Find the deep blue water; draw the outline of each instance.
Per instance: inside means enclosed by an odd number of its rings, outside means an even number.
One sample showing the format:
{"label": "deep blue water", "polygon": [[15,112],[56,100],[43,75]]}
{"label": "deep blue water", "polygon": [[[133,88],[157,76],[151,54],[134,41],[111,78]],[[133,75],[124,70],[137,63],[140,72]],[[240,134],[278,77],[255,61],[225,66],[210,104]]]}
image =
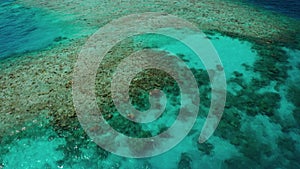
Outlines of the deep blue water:
{"label": "deep blue water", "polygon": [[16,4],[12,0],[8,1],[1,1],[0,2],[0,58],[4,58],[17,53],[22,53],[27,51],[36,50],[47,46],[51,44],[55,38],[61,36],[61,32],[60,27],[56,24],[55,20],[48,15],[43,13],[41,10],[32,8],[27,8],[20,5]]}
{"label": "deep blue water", "polygon": [[[55,19],[48,14],[43,13],[40,9],[27,8],[20,5],[14,4],[14,0],[0,0],[0,58],[4,58],[17,53],[22,53],[28,51],[35,50],[43,48],[52,44],[54,39],[58,37],[63,36],[62,29],[62,25],[59,26]],[[259,0],[246,0],[249,2],[267,9],[274,11],[296,18],[300,19],[300,0],[265,0],[267,1]]]}
{"label": "deep blue water", "polygon": [[300,0],[246,0],[249,2],[262,7],[266,9],[270,10],[295,18],[300,19]]}

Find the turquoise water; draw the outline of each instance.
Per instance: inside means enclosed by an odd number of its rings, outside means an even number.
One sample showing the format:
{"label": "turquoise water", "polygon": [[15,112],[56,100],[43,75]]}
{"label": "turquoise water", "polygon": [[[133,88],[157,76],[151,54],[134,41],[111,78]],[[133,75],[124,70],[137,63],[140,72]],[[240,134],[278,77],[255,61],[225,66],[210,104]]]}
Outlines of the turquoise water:
{"label": "turquoise water", "polygon": [[41,21],[38,19],[44,17],[38,9],[32,9],[23,7],[17,4],[13,4],[13,1],[2,1],[0,8],[0,21],[1,29],[0,27],[1,37],[1,49],[0,54],[1,58],[6,57],[13,54],[25,52],[31,50],[36,50],[41,48],[46,47],[51,44],[56,37],[60,36],[60,31],[51,20],[43,20]]}
{"label": "turquoise water", "polygon": [[[128,38],[111,49],[99,67],[96,77],[96,101],[108,123],[124,134],[133,137],[149,137],[164,131],[175,121],[182,103],[177,83],[168,75],[156,70],[148,70],[141,73],[132,82],[129,95],[132,104],[139,110],[147,110],[149,106],[149,92],[154,86],[164,91],[169,102],[163,115],[154,123],[147,125],[134,123],[122,117],[114,105],[109,89],[111,78],[119,62],[134,51],[153,48],[160,51],[167,51],[183,60],[195,77],[199,88],[200,98],[199,114],[193,127],[187,136],[177,145],[165,153],[152,157],[135,159],[118,156],[99,147],[84,131],[77,118],[72,97],[73,70],[79,52],[89,36],[95,32],[95,27],[100,27],[117,16],[107,14],[118,7],[111,6],[105,11],[106,3],[93,1],[85,2],[72,1],[64,2],[0,1],[0,8],[0,146],[0,169],[63,168],[167,169],[232,168],[300,168],[300,105],[299,72],[300,66],[299,27],[292,27],[299,22],[296,6],[277,1],[270,4],[259,3],[264,7],[291,17],[280,19],[255,5],[256,9],[264,11],[255,16],[240,16],[247,18],[249,22],[245,23],[237,16],[222,16],[224,11],[215,12],[210,7],[217,9],[228,8],[242,11],[246,6],[225,5],[220,2],[205,1],[200,6],[192,5],[187,8],[186,4],[174,3],[179,10],[176,14],[181,15],[191,21],[206,20],[205,24],[199,24],[217,51],[222,62],[227,82],[227,95],[224,113],[216,131],[206,142],[199,144],[198,139],[202,127],[206,119],[211,101],[211,88],[207,73],[203,64],[195,54],[180,42],[157,35],[150,35]],[[237,29],[231,31],[222,21],[218,28],[214,24],[214,19],[204,15],[202,19],[192,13],[192,7],[213,11],[211,15],[218,16]],[[257,16],[264,18],[280,28],[263,32],[255,19]],[[130,5],[121,3],[120,11],[135,11],[131,6],[141,2],[137,2]],[[160,4],[164,10],[169,11],[171,1]],[[157,5],[152,1],[142,7],[149,7]],[[267,32],[275,33],[266,38],[261,36]],[[253,11],[252,4],[245,4]],[[236,33],[242,27],[243,31]],[[279,30],[283,32],[275,34]]]}
{"label": "turquoise water", "polygon": [[1,1],[0,4],[0,38],[0,42],[1,46],[0,51],[0,58],[10,57],[9,56],[45,48],[51,45],[54,45],[61,42],[66,41],[71,37],[71,38],[80,32],[76,26],[68,25],[67,20],[63,21],[54,13],[47,12],[47,11],[32,7],[24,7],[23,5],[15,3],[15,0],[11,0],[7,1]]}

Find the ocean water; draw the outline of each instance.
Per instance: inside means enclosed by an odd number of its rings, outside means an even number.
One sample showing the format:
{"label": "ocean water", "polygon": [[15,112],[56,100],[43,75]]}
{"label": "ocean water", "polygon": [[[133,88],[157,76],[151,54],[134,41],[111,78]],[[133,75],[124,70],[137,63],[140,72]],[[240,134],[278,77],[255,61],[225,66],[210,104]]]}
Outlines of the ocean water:
{"label": "ocean water", "polygon": [[72,26],[66,23],[67,21],[62,22],[55,13],[51,13],[37,8],[31,7],[25,7],[22,5],[17,3],[13,0],[6,1],[0,1],[0,26],[0,42],[1,46],[0,51],[0,58],[10,57],[9,56],[45,48],[49,46],[66,40],[73,35],[79,32],[76,26]]}
{"label": "ocean water", "polygon": [[38,21],[41,16],[38,9],[31,9],[23,7],[17,4],[13,4],[13,1],[1,1],[0,9],[1,13],[0,15],[1,35],[1,49],[0,54],[1,58],[14,54],[19,53],[25,52],[31,50],[36,50],[40,48],[46,47],[51,44],[56,36],[60,36],[60,31],[55,29],[54,24],[51,26],[50,20],[43,20],[43,22]]}
{"label": "ocean water", "polygon": [[300,19],[300,2],[297,0],[286,0],[288,1],[280,0],[265,1],[253,0],[248,0],[248,2],[253,3],[264,8],[268,10],[271,10],[288,16]]}
{"label": "ocean water", "polygon": [[[155,1],[143,2],[139,1],[117,2],[88,0],[83,2],[75,0],[66,1],[0,0],[0,169],[72,168],[131,169],[193,169],[206,168],[210,169],[251,168],[300,168],[300,90],[299,86],[300,58],[300,26],[299,2],[295,0],[283,1],[276,0],[268,1],[247,0],[241,5],[235,1],[209,0],[201,1]],[[133,53],[141,50],[150,49],[156,52],[164,51],[182,60],[193,75],[198,86],[200,102],[198,114],[190,131],[179,143],[168,151],[157,156],[142,158],[131,158],[119,156],[100,147],[87,135],[76,111],[74,77],[75,65],[85,44],[97,30],[120,16],[148,11],[171,13],[192,22],[205,33],[205,39],[210,41],[223,65],[216,68],[224,71],[227,85],[226,90],[226,102],[221,120],[212,136],[203,143],[199,143],[199,135],[207,117],[212,99],[212,87],[208,75],[209,70],[198,56],[181,41],[160,35],[150,34],[128,37],[111,48],[99,65],[95,79],[95,99],[106,122],[122,134],[137,138],[154,136],[167,130],[177,120],[179,109],[189,101],[195,101],[193,93],[189,94],[190,98],[182,101],[181,89],[178,82],[168,74],[156,69],[148,69],[136,74],[129,86],[129,100],[135,109],[145,111],[150,108],[149,96],[156,96],[155,89],[160,89],[166,94],[167,102],[164,112],[156,121],[149,124],[141,124],[130,121],[136,117],[127,111],[127,119],[123,117],[112,99],[111,86],[112,79],[119,64]],[[118,32],[114,27],[105,34],[105,38],[114,37]],[[199,34],[187,38],[191,42],[197,42]],[[102,131],[101,127],[94,126],[88,130]],[[114,148],[126,151],[126,145],[121,145]],[[141,146],[134,143],[128,143],[138,150]],[[184,110],[192,110],[193,105],[189,105]],[[87,56],[86,63],[93,61]],[[100,133],[108,137],[111,133]],[[179,135],[183,128],[177,128]],[[152,148],[142,147],[145,151]],[[119,138],[115,137],[108,144]],[[181,121],[183,125],[188,118]],[[164,135],[166,139],[172,136]]]}

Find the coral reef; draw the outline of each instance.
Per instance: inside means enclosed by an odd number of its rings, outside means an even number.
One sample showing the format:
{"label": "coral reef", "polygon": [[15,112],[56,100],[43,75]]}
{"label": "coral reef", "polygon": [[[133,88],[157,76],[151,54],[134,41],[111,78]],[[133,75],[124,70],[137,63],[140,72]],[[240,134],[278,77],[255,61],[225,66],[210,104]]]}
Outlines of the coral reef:
{"label": "coral reef", "polygon": [[[258,55],[254,64],[243,64],[245,72],[234,71],[227,80],[228,86],[227,101],[222,119],[213,137],[224,140],[236,147],[240,154],[223,161],[223,168],[300,168],[299,160],[300,88],[294,84],[287,83],[289,66],[289,52],[283,48],[299,49],[299,21],[249,6],[241,2],[207,0],[203,1],[155,1],[125,1],[121,3],[116,1],[88,1],[84,3],[80,1],[50,1],[16,0],[15,4],[44,9],[51,13],[60,13],[65,16],[61,20],[80,25],[86,29],[67,36],[58,36],[52,41],[56,42],[47,48],[15,55],[0,60],[0,168],[11,166],[11,162],[4,158],[10,154],[11,147],[21,140],[39,138],[45,136],[49,142],[57,140],[65,140],[57,146],[56,151],[62,153],[63,157],[56,160],[56,166],[46,163],[43,168],[60,167],[78,168],[80,164],[97,168],[101,168],[109,166],[106,162],[115,156],[98,147],[86,134],[81,127],[76,115],[72,100],[72,72],[79,51],[89,36],[100,27],[116,18],[128,14],[149,11],[159,11],[177,15],[194,23],[213,41],[226,36],[237,39],[242,43],[250,42],[252,51]],[[129,94],[131,102],[138,110],[147,110],[149,106],[149,92],[153,89],[159,89],[165,92],[168,98],[168,113],[161,116],[159,122],[148,125],[140,124],[130,121],[119,114],[115,107],[111,98],[110,86],[111,78],[118,64],[125,57],[138,50],[148,48],[157,48],[164,44],[157,43],[153,40],[149,42],[138,42],[132,36],[113,47],[99,66],[96,79],[96,89],[97,103],[101,110],[104,117],[112,127],[126,135],[134,137],[150,137],[164,131],[174,122],[180,101],[180,90],[174,80],[164,72],[152,69],[141,72],[132,81]],[[195,162],[193,154],[202,154],[204,159],[208,157],[215,158],[216,143],[207,142],[200,144],[194,140],[196,133],[193,129],[187,138],[193,140],[193,151],[182,151],[175,157],[177,161],[171,168],[193,168]],[[206,69],[191,68],[199,87],[201,102],[198,122],[205,118],[210,104],[210,85]],[[295,106],[292,111],[294,123],[288,124],[281,116],[280,108],[284,97]],[[122,161],[126,165],[132,162],[117,158],[119,162],[114,162],[110,167],[120,168]],[[189,65],[189,57],[183,52],[175,54]],[[140,167],[149,168],[153,165],[150,158],[148,162],[143,161]],[[287,87],[286,93],[281,93]],[[128,117],[135,118],[130,113]]]}

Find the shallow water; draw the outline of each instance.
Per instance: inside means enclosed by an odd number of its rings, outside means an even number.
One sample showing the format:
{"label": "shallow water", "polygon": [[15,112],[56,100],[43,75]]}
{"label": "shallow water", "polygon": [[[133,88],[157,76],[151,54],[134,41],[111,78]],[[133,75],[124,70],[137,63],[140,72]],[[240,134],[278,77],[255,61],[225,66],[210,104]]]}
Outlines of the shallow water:
{"label": "shallow water", "polygon": [[[19,0],[19,1],[0,1],[0,114],[0,168],[116,168],[165,169],[176,168],[180,169],[217,168],[300,168],[300,114],[300,94],[299,81],[300,57],[298,17],[296,6],[278,1],[271,3],[260,3],[266,10],[254,5],[259,3],[251,0],[252,4],[224,1],[183,2],[167,1],[142,3],[138,1],[117,3],[108,1],[48,1]],[[217,52],[223,65],[220,70],[224,69],[227,85],[227,95],[223,116],[214,134],[205,143],[199,143],[198,138],[207,116],[211,102],[211,85],[206,68],[197,55],[180,41],[160,35],[149,34],[130,37],[115,45],[105,56],[98,68],[95,79],[96,101],[108,123],[119,132],[132,137],[149,137],[165,131],[175,122],[181,106],[186,104],[186,100],[181,101],[180,89],[174,79],[160,70],[151,69],[138,74],[131,82],[129,93],[130,100],[136,109],[144,111],[150,108],[148,97],[155,94],[148,92],[155,87],[165,92],[168,100],[165,111],[157,121],[146,124],[134,123],[122,116],[114,104],[110,90],[112,77],[119,63],[130,54],[143,49],[152,49],[156,51],[165,51],[183,60],[195,77],[200,95],[200,102],[198,116],[190,132],[180,143],[170,150],[157,156],[145,158],[128,158],[118,156],[99,147],[84,131],[75,110],[73,80],[75,66],[81,50],[91,35],[110,21],[123,15],[148,11],[162,11],[179,16],[193,23],[202,30]],[[196,36],[187,38],[192,42],[197,42]],[[269,11],[279,11],[282,15],[270,13]],[[94,127],[89,130],[101,131],[101,128]],[[135,118],[129,111],[127,118]],[[120,150],[126,146],[115,147]],[[188,111],[192,107],[185,107]]]}

